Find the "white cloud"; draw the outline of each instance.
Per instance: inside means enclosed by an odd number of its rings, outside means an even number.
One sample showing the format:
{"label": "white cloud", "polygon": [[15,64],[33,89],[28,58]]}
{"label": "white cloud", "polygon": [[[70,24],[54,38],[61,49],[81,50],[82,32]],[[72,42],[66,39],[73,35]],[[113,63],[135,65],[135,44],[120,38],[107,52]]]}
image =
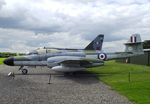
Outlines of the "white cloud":
{"label": "white cloud", "polygon": [[[32,48],[44,46],[50,46],[65,47],[78,48],[76,47],[82,48],[95,37],[99,34],[105,34],[105,41],[107,41],[106,47],[111,46],[112,43],[114,48],[109,50],[117,49],[118,46],[116,44],[122,43],[122,40],[127,39],[130,34],[136,33],[140,33],[143,39],[150,39],[149,32],[150,34],[150,4],[149,0],[124,0],[126,1],[120,0],[79,0],[81,1],[73,0],[20,0],[6,0],[5,1],[0,0],[0,42],[1,50],[25,51]],[[17,48],[17,50],[14,49]]]}

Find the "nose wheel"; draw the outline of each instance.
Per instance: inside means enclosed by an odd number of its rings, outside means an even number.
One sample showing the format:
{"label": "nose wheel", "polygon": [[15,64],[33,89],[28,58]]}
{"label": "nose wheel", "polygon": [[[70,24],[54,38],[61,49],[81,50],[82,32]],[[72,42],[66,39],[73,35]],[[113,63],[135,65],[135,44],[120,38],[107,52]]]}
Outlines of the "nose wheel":
{"label": "nose wheel", "polygon": [[25,75],[29,72],[28,71],[27,69],[22,69],[22,74]]}

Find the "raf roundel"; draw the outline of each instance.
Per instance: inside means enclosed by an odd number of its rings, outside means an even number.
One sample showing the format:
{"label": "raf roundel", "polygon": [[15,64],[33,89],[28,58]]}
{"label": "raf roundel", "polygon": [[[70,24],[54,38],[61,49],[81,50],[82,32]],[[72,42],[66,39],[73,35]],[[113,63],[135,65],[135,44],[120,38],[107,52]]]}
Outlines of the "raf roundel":
{"label": "raf roundel", "polygon": [[100,53],[98,56],[98,58],[102,60],[106,60],[107,57],[105,53]]}

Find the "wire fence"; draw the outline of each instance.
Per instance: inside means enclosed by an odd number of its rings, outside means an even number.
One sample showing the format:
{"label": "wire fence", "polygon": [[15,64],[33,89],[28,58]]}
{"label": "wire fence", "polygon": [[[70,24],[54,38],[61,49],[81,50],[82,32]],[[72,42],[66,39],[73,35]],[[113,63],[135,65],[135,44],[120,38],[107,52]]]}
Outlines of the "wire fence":
{"label": "wire fence", "polygon": [[129,72],[115,73],[97,73],[95,74],[101,78],[102,77],[111,77],[115,79],[117,79],[113,81],[124,82],[150,82],[150,71],[141,71],[135,72],[129,71]]}
{"label": "wire fence", "polygon": [[128,81],[131,82],[141,82],[139,81],[146,82],[150,82],[150,72],[128,72]]}

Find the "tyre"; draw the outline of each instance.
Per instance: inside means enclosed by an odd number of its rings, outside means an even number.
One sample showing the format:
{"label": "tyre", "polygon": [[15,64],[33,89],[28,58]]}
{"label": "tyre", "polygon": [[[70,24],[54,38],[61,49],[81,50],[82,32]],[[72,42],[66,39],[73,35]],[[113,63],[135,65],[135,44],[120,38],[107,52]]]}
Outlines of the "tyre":
{"label": "tyre", "polygon": [[29,72],[28,71],[27,69],[22,69],[22,74],[25,75]]}

